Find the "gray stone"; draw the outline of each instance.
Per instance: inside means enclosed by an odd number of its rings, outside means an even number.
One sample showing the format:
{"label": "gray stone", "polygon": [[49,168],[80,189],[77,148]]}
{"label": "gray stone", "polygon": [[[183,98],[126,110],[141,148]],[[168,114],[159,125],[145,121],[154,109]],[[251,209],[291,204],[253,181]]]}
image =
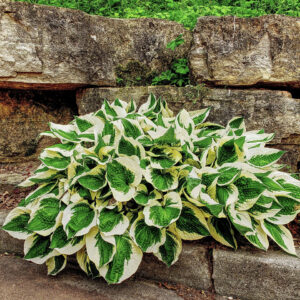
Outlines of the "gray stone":
{"label": "gray stone", "polygon": [[143,261],[137,273],[137,276],[158,281],[165,281],[199,289],[209,290],[211,287],[211,282],[210,265],[208,255],[208,250],[206,247],[199,244],[192,244],[184,243],[182,252],[178,261],[169,268],[152,255],[144,255]]}
{"label": "gray stone", "polygon": [[263,86],[287,86],[295,88],[300,88],[300,18],[278,15],[269,15],[256,18],[239,18],[231,16],[221,17],[199,17],[193,33],[193,44],[190,54],[190,63],[192,76],[196,82],[209,82],[214,85],[239,86],[249,86],[259,84]]}
{"label": "gray stone", "polygon": [[266,253],[259,251],[239,250],[235,252],[225,250],[213,249],[213,276],[215,289],[217,293],[221,295],[234,296],[247,300],[272,300],[276,299],[285,300],[291,300],[300,299],[300,259],[286,254],[281,251],[276,251],[270,250]]}
{"label": "gray stone", "polygon": [[300,103],[299,99],[293,99],[290,92],[260,89],[231,89],[209,88],[199,85],[179,88],[170,86],[129,87],[119,88],[93,88],[83,89],[77,92],[76,100],[78,106],[79,114],[85,114],[100,109],[104,99],[113,101],[116,97],[128,102],[131,98],[137,101],[138,106],[145,101],[150,93],[160,96],[167,100],[169,107],[176,113],[183,108],[187,110],[194,110],[206,107],[213,107],[208,120],[226,125],[225,124],[232,118],[239,115],[243,116],[248,130],[260,129],[264,128],[266,132],[275,132],[275,137],[271,143],[277,147],[287,151],[281,162],[286,163],[291,166],[293,172],[297,172],[299,167],[300,155]]}
{"label": "gray stone", "polygon": [[[132,82],[149,82],[154,75],[166,69],[175,57],[187,57],[192,37],[192,33],[176,22],[154,19],[120,19],[89,15],[81,11],[19,2],[1,2],[0,7],[0,87],[15,88],[72,89],[88,85],[105,86],[116,86],[116,78],[119,82],[123,76],[126,85],[131,77],[125,78],[130,72],[133,77]],[[167,44],[175,38],[182,33],[186,42],[174,51],[165,48]]]}
{"label": "gray stone", "polygon": [[173,291],[165,289],[153,283],[145,281],[139,281],[132,279],[117,285],[109,285],[101,279],[92,279],[87,277],[82,271],[70,269],[63,270],[57,277],[47,276],[46,266],[42,265],[36,265],[16,257],[4,256],[0,257],[0,281],[1,299],[6,300],[24,299],[29,300],[44,299],[67,300],[71,299],[78,300],[90,300],[94,299],[109,300],[135,300],[139,299],[150,300],[179,300],[183,299]]}

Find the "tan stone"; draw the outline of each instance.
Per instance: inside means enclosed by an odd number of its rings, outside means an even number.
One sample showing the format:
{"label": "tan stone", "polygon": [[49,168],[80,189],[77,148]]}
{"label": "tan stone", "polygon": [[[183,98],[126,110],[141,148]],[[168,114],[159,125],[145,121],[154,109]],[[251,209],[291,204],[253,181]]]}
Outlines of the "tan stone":
{"label": "tan stone", "polygon": [[41,149],[55,142],[53,139],[47,138],[37,139],[40,132],[48,130],[48,121],[65,124],[71,121],[76,112],[74,92],[68,92],[32,91],[0,90],[0,158],[1,162],[19,161],[23,161],[27,159],[31,159],[37,155]]}
{"label": "tan stone", "polygon": [[296,88],[300,88],[300,18],[277,15],[270,15],[257,18],[238,18],[230,16],[224,17],[200,17],[194,30],[193,37],[193,46],[190,53],[190,65],[193,78],[198,82],[208,82],[216,85],[239,86],[264,85],[287,86]]}
{"label": "tan stone", "polygon": [[199,85],[195,87],[190,86],[181,88],[168,86],[130,87],[120,88],[91,88],[80,90],[77,94],[76,98],[79,114],[85,114],[100,109],[102,103],[105,98],[112,102],[116,97],[128,102],[132,97],[139,105],[145,101],[150,93],[162,97],[167,100],[170,108],[176,113],[183,108],[187,110],[194,110],[206,107],[213,107],[208,120],[226,125],[225,124],[232,118],[239,115],[244,116],[247,129],[251,130],[264,128],[266,132],[277,134],[271,143],[287,151],[283,158],[282,162],[292,166],[292,171],[296,172],[299,168],[300,154],[300,103],[299,99],[292,99],[290,92],[259,89],[230,89],[208,88]]}
{"label": "tan stone", "polygon": [[[187,56],[192,34],[176,22],[154,19],[115,19],[89,15],[81,11],[19,2],[1,2],[0,7],[0,87],[11,88],[73,89],[86,85],[107,86],[116,86],[117,71],[135,74],[131,68],[141,68],[144,73],[143,81],[151,80],[155,73],[160,72],[168,66],[173,58]],[[167,43],[174,39],[183,32],[186,42],[174,51],[166,48]]]}

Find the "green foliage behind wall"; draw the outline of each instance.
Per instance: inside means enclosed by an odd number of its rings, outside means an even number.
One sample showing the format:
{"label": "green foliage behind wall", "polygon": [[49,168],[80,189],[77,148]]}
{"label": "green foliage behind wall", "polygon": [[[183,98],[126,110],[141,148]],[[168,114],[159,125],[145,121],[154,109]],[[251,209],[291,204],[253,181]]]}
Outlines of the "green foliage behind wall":
{"label": "green foliage behind wall", "polygon": [[216,16],[235,15],[239,17],[254,17],[269,14],[283,14],[293,16],[300,16],[299,1],[297,0],[231,0],[151,0],[62,0],[16,0],[18,1],[58,6],[82,10],[90,14],[122,18],[130,18],[149,17],[173,20],[179,22],[191,30],[195,25],[196,21],[199,16],[207,16],[211,15]]}

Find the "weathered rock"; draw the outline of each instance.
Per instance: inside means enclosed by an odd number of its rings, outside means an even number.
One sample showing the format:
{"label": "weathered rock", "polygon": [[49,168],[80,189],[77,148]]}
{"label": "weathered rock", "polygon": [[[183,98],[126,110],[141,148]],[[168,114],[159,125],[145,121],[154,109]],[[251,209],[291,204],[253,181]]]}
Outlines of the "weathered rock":
{"label": "weathered rock", "polygon": [[5,256],[0,257],[0,281],[1,299],[9,300],[22,299],[30,300],[43,299],[68,300],[70,299],[79,300],[92,300],[96,299],[107,300],[135,300],[139,299],[150,300],[182,300],[183,298],[179,296],[173,291],[164,288],[150,282],[145,281],[129,280],[119,285],[109,285],[102,279],[92,279],[86,276],[83,271],[66,269],[58,276],[47,276],[47,272],[44,265],[37,265],[23,260],[17,257]]}
{"label": "weathered rock", "polygon": [[194,30],[193,37],[193,46],[190,53],[190,63],[192,75],[196,82],[209,82],[216,85],[239,86],[249,86],[258,84],[262,85],[287,86],[296,88],[300,88],[300,18],[277,15],[270,15],[257,18],[238,18],[230,16],[224,17],[200,17]]}
{"label": "weathered rock", "polygon": [[208,254],[208,250],[205,246],[189,244],[185,243],[183,246],[183,250],[177,263],[168,268],[165,265],[152,255],[144,255],[143,261],[138,271],[137,276],[139,276],[148,279],[160,281],[165,281],[177,284],[180,284],[198,289],[210,290],[211,286],[211,278]]}
{"label": "weathered rock", "polygon": [[213,249],[213,276],[215,289],[218,294],[230,296],[236,296],[242,299],[257,300],[273,300],[275,299],[288,300],[300,299],[300,259],[295,257],[290,256],[280,251],[274,251],[270,250],[266,253],[259,251],[246,251],[240,250],[236,252],[216,249]]}
{"label": "weathered rock", "polygon": [[260,129],[264,128],[266,132],[273,132],[277,134],[271,143],[287,151],[282,161],[292,166],[292,171],[297,171],[299,167],[300,155],[300,99],[292,99],[290,92],[259,89],[227,89],[207,88],[200,85],[194,87],[185,87],[181,88],[168,86],[161,86],[113,88],[93,88],[83,89],[77,92],[76,98],[79,114],[85,114],[100,109],[102,103],[105,98],[112,102],[116,97],[128,102],[132,97],[139,105],[145,101],[150,93],[160,96],[167,100],[170,108],[176,112],[183,108],[187,110],[194,110],[205,107],[213,107],[208,120],[223,124],[226,124],[232,117],[240,115],[244,116],[246,125],[248,130]]}
{"label": "weathered rock", "polygon": [[[155,19],[115,19],[98,16],[92,16],[80,11],[68,9],[36,5],[19,2],[0,3],[0,87],[17,88],[72,89],[82,86],[90,85],[105,86],[116,86],[116,77],[126,77],[125,84],[129,79],[131,74],[136,77],[135,68],[143,70],[142,78],[132,78],[132,80],[143,84],[151,79],[156,72],[160,72],[166,68],[175,57],[187,56],[192,36],[191,32],[185,30],[183,26],[175,22]],[[186,42],[174,51],[166,48],[167,43],[174,39],[183,32]]]}
{"label": "weathered rock", "polygon": [[18,160],[30,159],[36,155],[44,147],[54,143],[53,139],[45,138],[38,140],[38,134],[43,131],[48,130],[48,122],[64,123],[65,124],[71,121],[76,112],[74,92],[62,92],[58,91],[54,92],[46,91],[29,91],[7,90],[0,90],[0,158],[1,162],[17,161]]}

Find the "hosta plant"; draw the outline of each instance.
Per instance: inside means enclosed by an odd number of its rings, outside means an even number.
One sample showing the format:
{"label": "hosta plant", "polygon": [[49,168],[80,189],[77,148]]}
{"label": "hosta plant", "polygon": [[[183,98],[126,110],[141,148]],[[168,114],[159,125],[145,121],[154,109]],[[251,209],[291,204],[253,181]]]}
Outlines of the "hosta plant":
{"label": "hosta plant", "polygon": [[104,102],[100,111],[77,117],[68,125],[50,124],[50,131],[42,134],[60,139],[61,143],[46,148],[40,155],[41,164],[33,176],[27,179],[21,186],[39,186],[7,215],[3,228],[15,238],[25,239],[25,259],[40,264],[46,262],[49,274],[55,275],[65,267],[69,255],[75,254],[80,267],[88,274],[94,277],[103,276],[108,283],[120,283],[135,273],[142,259],[143,253],[151,253],[169,266],[177,261],[182,248],[182,240],[196,240],[209,236],[229,247],[237,248],[236,235],[240,234],[256,247],[267,250],[270,237],[286,252],[296,255],[291,233],[284,225],[292,221],[300,210],[300,182],[288,174],[278,171],[280,167],[276,163],[284,152],[264,147],[274,136],[261,131],[246,131],[243,119],[239,117],[232,119],[226,127],[205,121],[210,109],[188,112],[183,109],[176,117],[168,108],[166,102],[151,95],[148,101],[138,109],[133,101],[129,103],[117,99],[112,103]]}

